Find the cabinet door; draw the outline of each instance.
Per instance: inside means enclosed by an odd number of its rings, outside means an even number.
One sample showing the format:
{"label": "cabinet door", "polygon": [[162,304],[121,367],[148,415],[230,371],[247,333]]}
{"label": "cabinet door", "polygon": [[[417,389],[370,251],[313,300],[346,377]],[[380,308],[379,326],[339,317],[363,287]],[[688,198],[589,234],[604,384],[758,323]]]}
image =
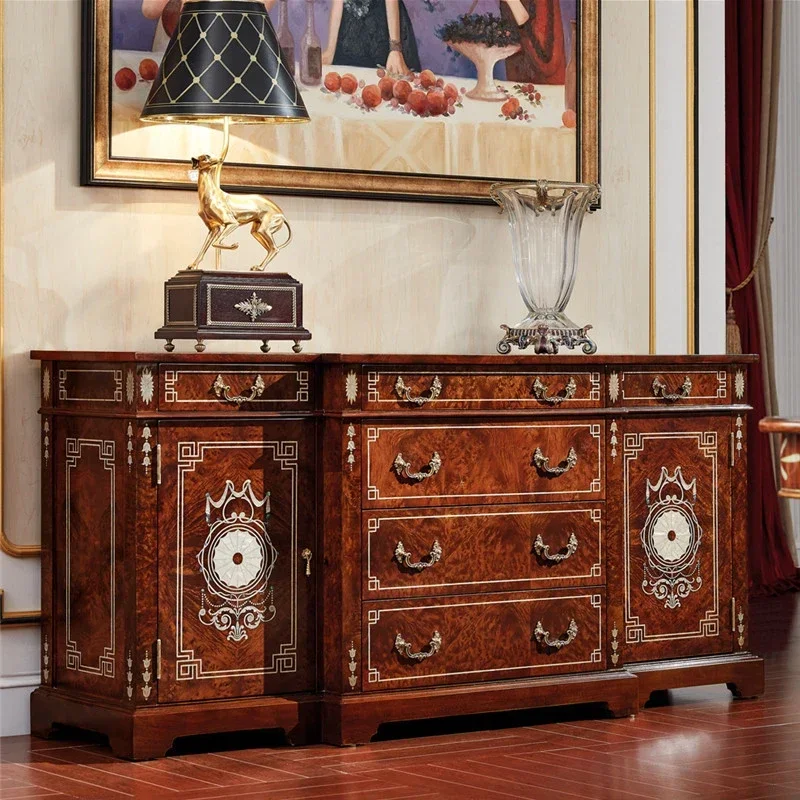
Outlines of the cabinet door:
{"label": "cabinet door", "polygon": [[610,490],[609,531],[611,585],[617,598],[609,620],[612,654],[619,654],[623,663],[727,652],[732,650],[731,607],[730,419],[703,417],[676,419],[654,418],[614,420],[609,427],[609,486]]}
{"label": "cabinet door", "polygon": [[160,424],[161,482],[159,497],[159,632],[162,650],[162,673],[159,682],[159,702],[250,696],[314,689],[314,576],[317,564],[312,559],[308,576],[304,551],[314,559],[314,421],[291,420],[252,424]]}

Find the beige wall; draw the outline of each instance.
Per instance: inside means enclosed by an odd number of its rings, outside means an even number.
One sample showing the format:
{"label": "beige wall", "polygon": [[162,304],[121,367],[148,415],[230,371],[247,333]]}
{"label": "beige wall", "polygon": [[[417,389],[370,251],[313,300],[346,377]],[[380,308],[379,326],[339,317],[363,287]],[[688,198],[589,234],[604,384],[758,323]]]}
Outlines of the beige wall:
{"label": "beige wall", "polygon": [[[6,533],[19,544],[38,541],[38,372],[26,355],[31,348],[151,350],[162,315],[162,282],[191,260],[204,232],[188,192],[83,188],[78,185],[80,8],[78,0],[4,0],[4,141],[5,411],[3,447],[5,462],[4,512]],[[514,281],[507,225],[494,208],[367,201],[283,198],[281,202],[292,222],[296,242],[274,264],[305,283],[305,323],[315,334],[310,348],[318,351],[490,353],[499,337],[499,323],[517,323],[524,313]],[[585,223],[577,288],[568,312],[577,323],[593,323],[600,352],[648,352],[649,332],[649,206],[648,3],[643,0],[604,0],[602,6],[602,165],[603,209]],[[38,604],[37,565],[0,555],[0,580],[9,608],[35,608]],[[10,652],[9,638],[30,634],[4,632],[0,640],[0,676]],[[245,234],[239,257],[248,265],[256,255]]]}

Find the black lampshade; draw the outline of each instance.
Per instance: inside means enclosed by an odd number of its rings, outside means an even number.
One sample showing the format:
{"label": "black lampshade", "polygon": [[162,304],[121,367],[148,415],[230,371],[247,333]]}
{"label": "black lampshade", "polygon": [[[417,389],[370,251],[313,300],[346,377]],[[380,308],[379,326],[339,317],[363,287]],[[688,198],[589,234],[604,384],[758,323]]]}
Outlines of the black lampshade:
{"label": "black lampshade", "polygon": [[143,121],[186,122],[217,122],[226,115],[232,122],[308,122],[308,113],[292,76],[284,64],[276,35],[264,4],[258,0],[186,0],[176,29],[169,43],[141,116]]}

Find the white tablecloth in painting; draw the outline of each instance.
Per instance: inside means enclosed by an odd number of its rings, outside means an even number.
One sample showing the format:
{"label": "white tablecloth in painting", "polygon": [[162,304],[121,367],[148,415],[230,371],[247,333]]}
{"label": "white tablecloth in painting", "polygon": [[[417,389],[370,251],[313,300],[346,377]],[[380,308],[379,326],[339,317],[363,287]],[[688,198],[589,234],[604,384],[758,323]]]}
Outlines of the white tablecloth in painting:
{"label": "white tablecloth in painting", "polygon": [[[531,114],[530,121],[504,119],[500,114],[501,102],[478,101],[461,95],[462,104],[452,116],[420,117],[403,113],[386,102],[369,112],[347,102],[348,95],[327,93],[319,87],[300,87],[312,121],[309,125],[233,126],[229,161],[275,165],[502,178],[547,177],[573,181],[575,172],[576,131],[563,127],[564,86],[537,86],[542,96],[542,106],[533,108],[526,100],[511,92]],[[219,150],[219,136],[195,126],[156,126],[139,123],[138,115],[151,85],[142,81],[126,93],[114,87],[112,93],[112,155],[122,157],[187,160],[190,154]],[[112,63],[114,73],[125,65],[136,71],[143,54],[130,51],[114,51]],[[329,66],[323,72],[351,73],[368,84],[379,82],[375,69]],[[444,77],[445,81],[470,90],[475,84],[474,79]],[[497,82],[512,91],[513,82]]]}

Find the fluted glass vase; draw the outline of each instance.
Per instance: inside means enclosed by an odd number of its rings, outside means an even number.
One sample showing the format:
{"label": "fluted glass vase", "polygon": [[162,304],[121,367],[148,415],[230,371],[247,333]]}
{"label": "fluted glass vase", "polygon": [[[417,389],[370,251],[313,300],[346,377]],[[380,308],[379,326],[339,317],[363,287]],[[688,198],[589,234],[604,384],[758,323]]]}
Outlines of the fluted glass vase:
{"label": "fluted glass vase", "polygon": [[537,354],[556,354],[561,346],[570,349],[580,346],[587,355],[596,352],[598,346],[586,335],[592,325],[577,326],[564,313],[572,293],[576,275],[579,239],[584,217],[601,195],[598,184],[563,183],[540,180],[527,184],[500,184],[492,187],[491,196],[506,214],[511,232],[514,266],[518,285],[529,314],[516,326],[501,325],[505,333],[497,347],[499,353],[508,354],[514,345],[523,350],[532,345]]}

